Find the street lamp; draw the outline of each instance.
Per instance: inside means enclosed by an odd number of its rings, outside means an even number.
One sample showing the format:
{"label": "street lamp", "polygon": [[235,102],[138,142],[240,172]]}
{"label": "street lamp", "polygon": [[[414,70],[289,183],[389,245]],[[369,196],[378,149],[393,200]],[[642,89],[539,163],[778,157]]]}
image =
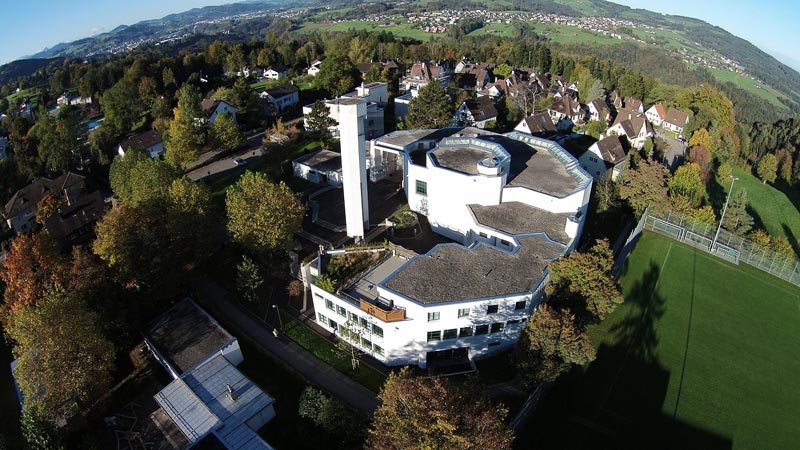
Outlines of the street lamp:
{"label": "street lamp", "polygon": [[727,210],[728,204],[733,191],[733,186],[735,182],[739,179],[731,175],[731,179],[732,179],[730,188],[727,196],[722,215],[720,222],[718,227],[710,250],[713,252],[718,240]]}
{"label": "street lamp", "polygon": [[280,313],[280,311],[277,304],[273,304],[271,308],[275,309],[277,314],[280,326],[280,330],[283,331],[284,329],[283,322],[282,324],[282,319]]}

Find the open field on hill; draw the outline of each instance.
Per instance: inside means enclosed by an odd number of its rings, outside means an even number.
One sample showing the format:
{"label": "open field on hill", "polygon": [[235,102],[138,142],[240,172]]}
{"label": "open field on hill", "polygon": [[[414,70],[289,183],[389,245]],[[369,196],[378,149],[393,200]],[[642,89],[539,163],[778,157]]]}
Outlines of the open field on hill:
{"label": "open field on hill", "polygon": [[746,265],[736,266],[701,251],[656,234],[644,232],[620,277],[626,302],[601,325],[590,331],[599,351],[596,361],[561,378],[531,422],[522,448],[594,448],[771,449],[795,447],[800,438],[800,428],[795,427],[800,417],[800,386],[796,381],[800,360],[794,357],[800,342],[800,289]]}

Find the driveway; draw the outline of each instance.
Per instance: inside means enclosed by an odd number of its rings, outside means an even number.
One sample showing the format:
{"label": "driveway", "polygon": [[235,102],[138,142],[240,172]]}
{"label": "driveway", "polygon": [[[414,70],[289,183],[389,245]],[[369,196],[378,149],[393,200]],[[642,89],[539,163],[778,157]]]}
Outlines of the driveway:
{"label": "driveway", "polygon": [[673,172],[683,160],[685,156],[686,144],[676,139],[669,137],[662,133],[657,133],[657,137],[667,143],[667,148],[664,152],[664,156],[663,163]]}
{"label": "driveway", "polygon": [[243,149],[222,159],[206,164],[206,162],[212,159],[221,153],[221,149],[204,153],[193,166],[198,167],[187,173],[187,177],[193,181],[197,181],[206,177],[212,175],[232,169],[238,165],[234,160],[239,159],[246,163],[263,155],[262,150],[262,142],[264,135],[264,130],[247,138]]}

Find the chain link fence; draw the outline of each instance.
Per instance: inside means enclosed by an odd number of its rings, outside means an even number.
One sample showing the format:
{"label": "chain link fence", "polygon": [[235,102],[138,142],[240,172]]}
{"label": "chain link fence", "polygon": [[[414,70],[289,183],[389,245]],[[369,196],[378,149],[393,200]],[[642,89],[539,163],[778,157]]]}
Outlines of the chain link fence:
{"label": "chain link fence", "polygon": [[642,229],[653,231],[710,253],[736,264],[744,263],[783,279],[795,285],[800,286],[800,261],[794,257],[781,254],[723,229],[719,229],[719,236],[714,240],[718,224],[709,224],[675,212],[658,213],[647,210],[636,227],[632,232],[619,259],[614,272],[618,273]]}

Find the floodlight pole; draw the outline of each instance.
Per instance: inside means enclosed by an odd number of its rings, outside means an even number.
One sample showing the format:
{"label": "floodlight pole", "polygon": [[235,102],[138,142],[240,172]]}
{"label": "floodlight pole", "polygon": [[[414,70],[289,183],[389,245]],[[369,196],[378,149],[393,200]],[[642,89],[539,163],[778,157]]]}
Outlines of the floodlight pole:
{"label": "floodlight pole", "polygon": [[739,179],[731,175],[731,179],[732,179],[730,188],[724,207],[721,219],[718,227],[713,241],[710,250],[713,252],[718,240],[727,210],[728,204],[733,191],[733,186],[735,181]]}

